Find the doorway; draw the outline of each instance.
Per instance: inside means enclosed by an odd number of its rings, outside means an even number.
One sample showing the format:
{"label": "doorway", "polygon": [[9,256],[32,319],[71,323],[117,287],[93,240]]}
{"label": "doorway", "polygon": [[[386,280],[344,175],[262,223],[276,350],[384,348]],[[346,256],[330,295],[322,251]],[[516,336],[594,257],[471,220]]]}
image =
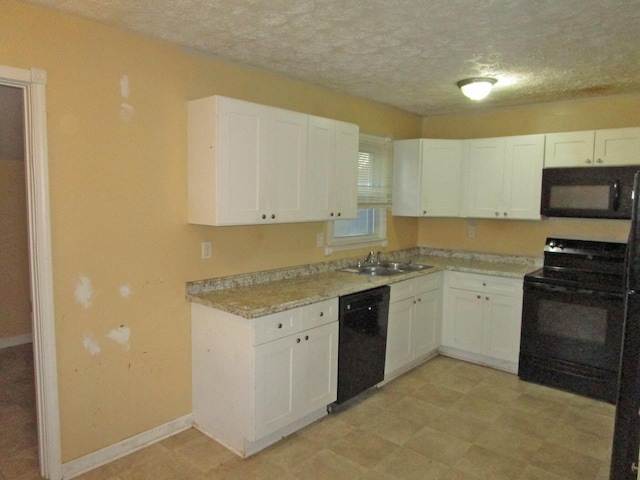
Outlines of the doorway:
{"label": "doorway", "polygon": [[27,209],[29,272],[35,387],[38,448],[38,460],[41,476],[51,480],[61,480],[62,474],[56,352],[50,217],[49,212],[49,195],[45,89],[47,72],[35,69],[27,70],[0,66],[0,86],[18,89],[21,94],[23,110],[24,164]]}

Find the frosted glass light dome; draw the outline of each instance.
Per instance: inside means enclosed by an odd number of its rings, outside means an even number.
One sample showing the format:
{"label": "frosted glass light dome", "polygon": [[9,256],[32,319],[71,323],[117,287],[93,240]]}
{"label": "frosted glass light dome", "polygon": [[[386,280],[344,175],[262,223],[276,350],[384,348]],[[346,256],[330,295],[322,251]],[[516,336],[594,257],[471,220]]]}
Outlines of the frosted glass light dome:
{"label": "frosted glass light dome", "polygon": [[485,77],[487,78],[471,78],[460,80],[457,84],[465,96],[473,100],[480,100],[488,96],[491,91],[493,86],[497,81],[496,79]]}

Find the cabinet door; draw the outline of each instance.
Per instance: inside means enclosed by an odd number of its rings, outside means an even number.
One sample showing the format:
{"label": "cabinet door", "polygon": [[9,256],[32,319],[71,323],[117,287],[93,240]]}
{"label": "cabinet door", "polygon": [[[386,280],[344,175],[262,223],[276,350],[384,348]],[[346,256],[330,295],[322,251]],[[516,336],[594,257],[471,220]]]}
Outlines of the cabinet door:
{"label": "cabinet door", "polygon": [[594,141],[594,131],[579,131],[577,132],[566,132],[550,134],[546,134],[544,168],[557,167],[581,167],[593,165]]}
{"label": "cabinet door", "polygon": [[485,327],[483,344],[484,346],[482,354],[495,358],[517,363],[519,359],[520,335],[522,305],[522,299],[515,297],[509,297],[498,295],[484,296],[484,305]]}
{"label": "cabinet door", "polygon": [[255,348],[255,424],[254,428],[255,440],[265,436],[287,425],[296,419],[296,406],[301,404],[305,386],[300,385],[296,379],[304,378],[302,372],[306,372],[305,358],[298,342],[300,335],[293,335],[260,345]]}
{"label": "cabinet door", "polygon": [[337,397],[337,373],[338,351],[338,321],[308,330],[301,334],[306,352],[306,369],[304,373],[306,386],[306,397],[300,411],[301,417],[325,406],[335,401]]}
{"label": "cabinet door", "polygon": [[359,129],[358,125],[339,121],[335,121],[335,156],[333,174],[333,204],[330,215],[332,219],[341,218],[356,218],[358,209],[357,198],[359,135]]}
{"label": "cabinet door", "polygon": [[440,327],[442,319],[442,289],[421,293],[415,297],[415,315],[413,319],[412,332],[412,344],[413,358],[420,358],[432,352],[438,348],[440,344]]}
{"label": "cabinet door", "polygon": [[392,214],[399,216],[420,216],[426,214],[422,209],[421,201],[422,177],[422,140],[418,139],[400,140],[394,142],[393,179],[393,191]]}
{"label": "cabinet door", "polygon": [[466,193],[466,212],[468,217],[483,218],[495,218],[500,215],[498,208],[502,200],[504,155],[504,138],[487,138],[489,139],[468,140],[465,146],[467,154],[466,159],[467,186]]}
{"label": "cabinet door", "polygon": [[460,215],[460,204],[462,169],[462,142],[458,140],[422,140],[421,199],[422,215],[438,217],[456,217]]}
{"label": "cabinet door", "polygon": [[390,304],[389,309],[387,340],[385,362],[385,377],[399,368],[409,363],[412,359],[412,336],[411,332],[412,324],[412,317],[415,311],[414,298],[413,297]]}
{"label": "cabinet door", "polygon": [[306,187],[307,139],[307,132],[308,128],[307,115],[275,108],[268,108],[269,113],[268,132],[268,161],[262,166],[267,169],[268,185],[268,199],[267,204],[261,215],[265,222],[286,222],[299,221],[303,219],[303,197]]}
{"label": "cabinet door", "polygon": [[483,330],[483,304],[482,295],[478,293],[470,291],[454,289],[450,289],[447,298],[447,318],[443,325],[442,343],[446,346],[455,348],[469,352],[482,354]]}
{"label": "cabinet door", "polygon": [[217,168],[215,185],[211,183],[206,190],[207,204],[211,205],[217,201],[215,225],[252,224],[258,222],[260,214],[266,203],[268,185],[267,176],[267,126],[268,122],[267,107],[224,97],[216,97],[217,119],[219,123],[217,145],[215,146],[216,139],[211,139],[212,148],[217,148]]}
{"label": "cabinet door", "polygon": [[525,136],[506,137],[505,142],[505,169],[503,195],[503,203],[504,207],[501,211],[503,218],[516,219],[540,219],[541,184],[544,159],[544,135],[529,135]]}
{"label": "cabinet door", "polygon": [[332,192],[333,172],[335,157],[335,121],[328,119],[309,115],[308,147],[307,192],[307,203],[305,207],[305,216],[307,220],[326,220],[330,218],[330,214],[333,203]]}
{"label": "cabinet door", "polygon": [[596,165],[603,165],[607,166],[620,165],[631,165],[640,164],[640,128],[621,128],[619,129],[596,130],[595,135],[594,157]]}

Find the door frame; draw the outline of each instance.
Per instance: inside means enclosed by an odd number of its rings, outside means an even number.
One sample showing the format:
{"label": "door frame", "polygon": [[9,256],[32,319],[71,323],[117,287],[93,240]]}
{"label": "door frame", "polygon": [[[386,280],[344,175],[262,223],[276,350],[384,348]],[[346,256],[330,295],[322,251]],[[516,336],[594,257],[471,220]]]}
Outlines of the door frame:
{"label": "door frame", "polygon": [[46,99],[45,95],[47,76],[45,71],[37,69],[26,70],[0,65],[0,84],[22,89],[24,102],[25,174],[26,178],[28,233],[34,362],[40,474],[49,480],[61,480],[62,474],[61,447],[54,309],[50,211],[49,205],[48,154],[46,119]]}

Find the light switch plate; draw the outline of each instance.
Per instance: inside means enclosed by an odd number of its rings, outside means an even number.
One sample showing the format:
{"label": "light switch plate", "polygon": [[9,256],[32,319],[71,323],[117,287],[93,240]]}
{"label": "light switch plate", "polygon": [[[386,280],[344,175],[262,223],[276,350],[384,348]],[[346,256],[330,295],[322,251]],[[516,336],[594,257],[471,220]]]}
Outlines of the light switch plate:
{"label": "light switch plate", "polygon": [[201,245],[201,258],[204,259],[210,259],[212,256],[212,246],[211,242],[202,242]]}

